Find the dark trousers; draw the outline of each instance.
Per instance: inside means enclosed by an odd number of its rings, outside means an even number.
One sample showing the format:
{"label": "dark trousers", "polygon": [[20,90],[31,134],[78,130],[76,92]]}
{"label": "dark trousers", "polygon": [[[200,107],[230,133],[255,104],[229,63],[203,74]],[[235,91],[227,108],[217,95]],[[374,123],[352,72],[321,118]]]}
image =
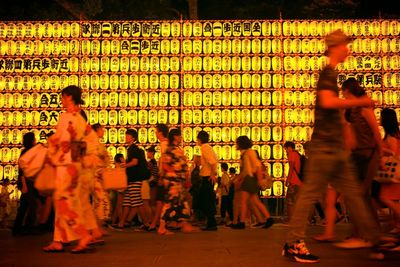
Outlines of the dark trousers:
{"label": "dark trousers", "polygon": [[209,177],[202,177],[202,183],[200,189],[200,196],[199,196],[201,201],[200,208],[204,215],[206,216],[207,220],[207,227],[214,227],[217,225],[215,217],[216,211],[216,196],[212,182],[209,179]]}
{"label": "dark trousers", "polygon": [[23,230],[29,231],[33,229],[35,225],[36,221],[36,213],[37,205],[36,201],[37,201],[35,193],[35,189],[33,185],[33,181],[26,179],[27,188],[27,192],[21,195],[16,217],[12,231],[13,235],[19,234],[23,232]]}
{"label": "dark trousers", "polygon": [[221,218],[224,220],[226,216],[226,214],[227,212],[231,221],[233,220],[233,202],[231,198],[231,196],[227,195],[221,197],[221,209],[220,207]]}

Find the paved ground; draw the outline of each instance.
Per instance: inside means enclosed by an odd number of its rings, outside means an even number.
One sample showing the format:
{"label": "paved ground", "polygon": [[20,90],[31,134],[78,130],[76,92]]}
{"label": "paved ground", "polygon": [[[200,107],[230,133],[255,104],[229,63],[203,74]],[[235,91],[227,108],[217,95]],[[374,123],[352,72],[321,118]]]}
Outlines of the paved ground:
{"label": "paved ground", "polygon": [[[287,227],[277,224],[270,229],[257,229],[235,230],[221,228],[216,232],[206,232],[187,234],[179,233],[169,236],[160,236],[154,233],[138,232],[131,230],[123,232],[111,232],[110,236],[106,237],[106,245],[98,247],[94,253],[81,255],[74,255],[67,252],[56,254],[46,254],[41,251],[41,247],[47,243],[51,238],[50,234],[35,236],[12,237],[8,231],[0,231],[0,267],[22,266],[35,267],[55,266],[59,267],[66,266],[83,267],[124,266],[144,267],[151,266],[170,266],[177,267],[184,266],[195,267],[238,266],[242,267],[253,266],[296,266],[300,264],[291,262],[280,255],[285,234]],[[310,240],[308,244],[314,254],[321,256],[321,262],[316,266],[333,266],[337,267],[358,266],[365,266],[369,267],[382,266],[388,267],[395,266],[400,266],[400,253],[388,255],[386,261],[380,262],[372,261],[367,258],[368,250],[357,250],[349,251],[337,249],[330,244],[319,244]],[[338,237],[344,237],[350,228],[348,224],[338,225]],[[308,228],[311,235],[321,232],[322,228],[318,226],[313,226]]]}

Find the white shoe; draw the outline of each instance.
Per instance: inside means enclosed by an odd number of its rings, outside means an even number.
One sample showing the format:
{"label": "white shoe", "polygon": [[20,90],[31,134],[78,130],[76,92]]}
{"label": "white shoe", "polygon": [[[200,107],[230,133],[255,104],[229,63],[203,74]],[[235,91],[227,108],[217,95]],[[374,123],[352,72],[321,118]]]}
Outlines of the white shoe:
{"label": "white shoe", "polygon": [[355,238],[351,238],[341,242],[335,243],[334,246],[345,249],[356,249],[365,248],[369,248],[373,247],[373,244],[371,242],[363,240],[364,239]]}

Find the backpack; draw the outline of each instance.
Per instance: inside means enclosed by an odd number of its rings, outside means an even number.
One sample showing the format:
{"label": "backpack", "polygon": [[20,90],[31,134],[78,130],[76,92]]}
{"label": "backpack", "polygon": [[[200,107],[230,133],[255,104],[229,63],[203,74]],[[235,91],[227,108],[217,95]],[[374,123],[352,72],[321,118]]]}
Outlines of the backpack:
{"label": "backpack", "polygon": [[301,154],[298,152],[297,153],[299,154],[300,158],[300,170],[298,170],[294,169],[297,175],[302,182],[304,179],[304,171],[307,159],[307,157],[305,155]]}

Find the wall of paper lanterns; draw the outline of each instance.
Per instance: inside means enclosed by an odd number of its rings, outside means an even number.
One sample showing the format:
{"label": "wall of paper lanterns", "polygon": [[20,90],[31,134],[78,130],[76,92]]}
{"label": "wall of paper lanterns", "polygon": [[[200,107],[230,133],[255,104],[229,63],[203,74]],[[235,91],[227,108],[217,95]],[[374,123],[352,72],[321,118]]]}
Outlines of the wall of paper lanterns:
{"label": "wall of paper lanterns", "polygon": [[[354,39],[351,56],[340,67],[339,84],[348,77],[356,77],[378,103],[376,110],[378,117],[381,106],[399,107],[400,95],[399,53],[400,49],[400,22],[396,20],[353,20],[317,21],[266,20],[262,21],[74,21],[0,22],[0,180],[7,178],[14,182],[18,176],[17,160],[20,155],[22,136],[27,131],[34,131],[39,141],[45,142],[46,134],[54,128],[59,117],[60,90],[69,85],[79,85],[84,91],[85,107],[90,123],[100,123],[107,129],[104,140],[111,155],[120,152],[125,153],[124,141],[126,128],[135,127],[139,132],[139,142],[144,146],[157,143],[154,126],[159,122],[182,129],[185,153],[190,159],[200,151],[195,144],[196,134],[202,129],[210,133],[213,147],[220,160],[238,168],[239,154],[233,143],[239,135],[249,135],[275,180],[273,188],[262,193],[266,196],[279,198],[284,195],[283,180],[288,170],[283,148],[284,141],[292,140],[302,149],[301,144],[310,139],[313,122],[314,91],[319,71],[326,62],[323,36],[335,29],[341,28]],[[19,195],[15,189],[14,198]]]}

